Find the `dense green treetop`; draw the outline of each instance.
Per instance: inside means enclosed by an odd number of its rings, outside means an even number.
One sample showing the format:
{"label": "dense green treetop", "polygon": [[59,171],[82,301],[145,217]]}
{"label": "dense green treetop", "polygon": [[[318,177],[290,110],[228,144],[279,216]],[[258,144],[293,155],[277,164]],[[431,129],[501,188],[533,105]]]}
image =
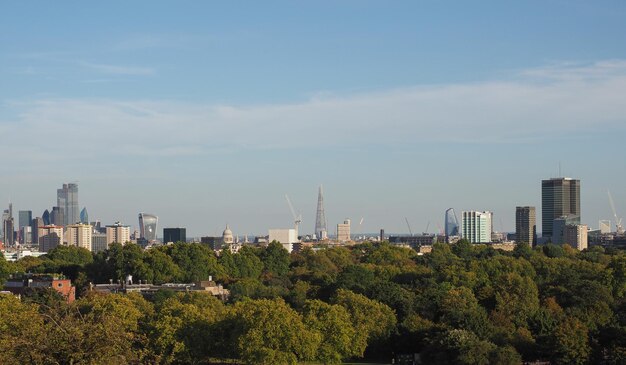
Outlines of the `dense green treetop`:
{"label": "dense green treetop", "polygon": [[[224,250],[219,256],[204,244],[180,243],[144,250],[135,244],[114,245],[96,255],[74,247],[60,247],[39,258],[27,257],[13,263],[0,259],[0,282],[13,272],[63,273],[77,285],[78,301],[69,305],[53,291],[27,290],[20,301],[9,295],[0,295],[0,364],[107,363],[203,364],[218,360],[230,360],[254,364],[292,364],[308,360],[328,364],[363,359],[389,362],[393,354],[420,353],[426,364],[519,364],[523,361],[549,361],[555,364],[626,364],[626,254],[622,250],[593,247],[580,253],[567,245],[550,245],[533,248],[521,243],[511,253],[462,241],[455,244],[435,244],[431,254],[418,255],[415,251],[384,242],[362,244],[346,247],[306,248],[290,255],[277,241],[265,247],[243,247],[237,254]],[[147,300],[136,294],[101,296],[88,292],[89,284],[121,280],[127,275],[152,283],[191,282],[213,278],[232,292],[225,304],[206,293],[182,293],[164,289]]]}

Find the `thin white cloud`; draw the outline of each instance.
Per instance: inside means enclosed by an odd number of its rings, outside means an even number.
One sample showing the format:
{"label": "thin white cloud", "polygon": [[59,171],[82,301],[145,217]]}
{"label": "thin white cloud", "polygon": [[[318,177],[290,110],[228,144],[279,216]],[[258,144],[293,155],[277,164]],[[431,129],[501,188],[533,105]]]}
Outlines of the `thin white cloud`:
{"label": "thin white cloud", "polygon": [[118,52],[137,51],[148,50],[158,48],[169,48],[194,47],[214,41],[219,38],[209,35],[190,34],[180,33],[170,33],[166,34],[133,34],[127,35],[122,39],[117,40],[110,46],[110,50]]}
{"label": "thin white cloud", "polygon": [[[6,124],[10,135],[29,135],[35,146],[46,146],[40,153],[63,158],[76,155],[76,150],[82,150],[85,158],[118,158],[122,156],[201,156],[218,151],[245,149],[317,148],[374,144],[385,145],[411,144],[427,141],[450,143],[462,142],[493,143],[530,142],[560,137],[565,134],[584,133],[600,128],[626,133],[626,103],[622,100],[626,87],[626,61],[607,61],[581,67],[555,66],[521,72],[522,76],[512,80],[438,86],[424,86],[366,94],[320,97],[299,103],[241,106],[142,100],[124,101],[97,99],[51,99],[9,103],[9,107],[17,116],[14,123]],[[49,141],[69,141],[73,143],[60,143],[51,147]]]}
{"label": "thin white cloud", "polygon": [[155,74],[156,70],[154,68],[148,67],[125,66],[119,65],[102,64],[87,62],[80,62],[79,64],[84,67],[103,73],[107,74],[118,75],[128,75],[143,76],[147,76]]}

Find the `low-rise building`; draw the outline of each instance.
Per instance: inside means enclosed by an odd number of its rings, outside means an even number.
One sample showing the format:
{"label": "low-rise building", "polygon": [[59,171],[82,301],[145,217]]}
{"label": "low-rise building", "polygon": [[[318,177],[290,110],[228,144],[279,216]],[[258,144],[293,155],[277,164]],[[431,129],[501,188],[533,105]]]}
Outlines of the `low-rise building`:
{"label": "low-rise building", "polygon": [[297,231],[294,229],[270,229],[269,234],[268,241],[271,242],[276,241],[282,244],[287,251],[291,253],[293,250],[293,244],[298,243]]}
{"label": "low-rise building", "polygon": [[16,295],[21,295],[30,289],[42,289],[51,288],[60,293],[66,300],[69,304],[75,300],[75,289],[70,280],[60,275],[52,274],[23,274],[21,275],[15,275],[8,279],[5,284],[4,289]]}
{"label": "low-rise building", "polygon": [[166,283],[161,285],[157,285],[140,282],[134,283],[127,278],[126,283],[115,283],[91,285],[89,289],[101,293],[128,293],[135,292],[141,294],[146,297],[150,297],[162,290],[170,290],[178,292],[191,292],[206,293],[214,296],[224,301],[227,300],[230,294],[229,290],[224,288],[221,284],[218,284],[212,280],[196,282],[197,283]]}

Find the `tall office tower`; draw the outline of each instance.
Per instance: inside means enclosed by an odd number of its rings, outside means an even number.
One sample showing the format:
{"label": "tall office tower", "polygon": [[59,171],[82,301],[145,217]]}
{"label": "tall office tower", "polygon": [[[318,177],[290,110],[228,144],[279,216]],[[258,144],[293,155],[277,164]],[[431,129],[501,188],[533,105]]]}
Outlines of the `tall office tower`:
{"label": "tall office tower", "polygon": [[315,234],[318,239],[322,240],[327,238],[327,223],[325,215],[324,207],[323,190],[321,184],[319,188],[318,199],[315,229]]}
{"label": "tall office tower", "polygon": [[44,225],[49,225],[51,224],[50,213],[47,209],[43,212],[42,217],[42,218]]}
{"label": "tall office tower", "polygon": [[30,225],[19,228],[19,242],[22,244],[28,244],[26,245],[32,244],[32,229]]}
{"label": "tall office tower", "polygon": [[9,217],[3,220],[3,240],[5,247],[11,247],[15,245],[14,219],[11,217]]}
{"label": "tall office tower", "polygon": [[66,226],[67,244],[69,246],[74,246],[83,248],[92,251],[92,226],[80,223],[78,224],[71,224]]}
{"label": "tall office tower", "polygon": [[110,244],[115,243],[120,243],[123,245],[130,242],[130,226],[124,226],[119,222],[117,222],[113,225],[106,225],[106,235],[107,249]]}
{"label": "tall office tower", "polygon": [[85,207],[81,210],[80,215],[80,222],[83,224],[89,224],[89,218],[88,213],[86,207]]}
{"label": "tall office tower", "polygon": [[11,216],[12,218],[11,211],[11,206],[9,209],[5,209],[0,220],[0,232],[2,237],[4,237],[4,222],[10,218]]}
{"label": "tall office tower", "polygon": [[351,223],[350,219],[346,218],[343,223],[344,224],[341,223],[337,224],[337,240],[341,242],[350,241],[351,237],[350,231],[351,227]]}
{"label": "tall office tower", "polygon": [[37,217],[31,220],[31,240],[33,244],[38,244],[39,240],[38,239],[39,228],[44,226],[43,220],[41,217]]}
{"label": "tall office tower", "polygon": [[30,226],[32,219],[32,211],[30,210],[20,210],[18,213],[19,218],[18,222],[18,226],[21,230],[21,228],[26,226]]}
{"label": "tall office tower", "polygon": [[63,184],[62,189],[57,189],[57,205],[61,210],[63,214],[63,225],[72,224],[76,223],[80,221],[79,211],[78,196],[78,185],[74,183]]}
{"label": "tall office tower", "polygon": [[555,219],[564,216],[573,215],[575,220],[575,224],[580,224],[580,218],[581,214],[580,205],[580,180],[569,178],[552,178],[548,180],[542,180],[542,236],[547,237],[552,237],[553,233],[553,224]]}
{"label": "tall office tower", "polygon": [[57,206],[53,207],[51,212],[50,215],[50,223],[51,225],[60,226],[65,226],[64,221],[65,221],[62,208]]}
{"label": "tall office tower", "polygon": [[448,238],[452,236],[458,236],[459,234],[459,226],[457,218],[455,212],[453,208],[450,208],[446,210],[445,215],[445,232],[446,238]]}
{"label": "tall office tower", "polygon": [[[163,243],[174,242],[186,242],[186,228],[163,228]],[[224,232],[224,236],[227,236],[230,231],[230,238],[229,243],[233,243],[232,234],[228,226]]]}
{"label": "tall office tower", "polygon": [[536,232],[536,211],[535,207],[531,206],[524,206],[520,207],[516,207],[516,243],[525,242],[532,246],[535,246],[537,237]]}
{"label": "tall office tower", "polygon": [[492,226],[492,213],[488,211],[481,212],[475,211],[462,211],[462,220],[461,225],[462,237],[472,243],[487,243],[491,242]]}
{"label": "tall office tower", "polygon": [[47,225],[39,228],[38,236],[39,250],[41,252],[47,252],[56,247],[62,244],[63,240],[63,227],[59,226]]}
{"label": "tall office tower", "polygon": [[26,227],[30,227],[32,218],[32,211],[29,210],[27,211],[20,210],[18,213],[18,241],[21,243],[31,243],[31,238],[26,236],[31,231],[23,229]]}
{"label": "tall office tower", "polygon": [[139,213],[140,238],[145,240],[149,242],[156,240],[157,236],[158,217],[156,215],[145,213]]}

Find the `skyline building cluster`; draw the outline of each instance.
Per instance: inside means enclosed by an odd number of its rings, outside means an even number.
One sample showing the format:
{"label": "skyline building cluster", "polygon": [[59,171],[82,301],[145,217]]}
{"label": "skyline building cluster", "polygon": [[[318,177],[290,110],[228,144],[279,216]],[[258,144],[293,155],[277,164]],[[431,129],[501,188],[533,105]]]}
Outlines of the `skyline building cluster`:
{"label": "skyline building cluster", "polygon": [[102,227],[99,221],[90,222],[87,207],[79,211],[78,183],[64,183],[61,188],[56,190],[57,205],[53,206],[51,210],[45,209],[41,216],[33,217],[32,210],[19,210],[18,219],[19,224],[16,232],[13,215],[13,204],[9,202],[9,208],[4,211],[2,217],[1,235],[3,248],[15,249],[34,248],[40,252],[44,253],[60,245],[68,245],[80,247],[96,252],[107,249],[111,243],[116,242],[124,244],[128,242],[136,242],[144,246],[156,242],[157,236],[158,217],[152,214],[144,213],[139,213],[139,225],[142,233],[135,232],[131,234],[130,227],[119,222]]}
{"label": "skyline building cluster", "polygon": [[[462,238],[472,243],[501,243],[526,242],[533,246],[541,243],[570,244],[580,250],[588,246],[589,227],[581,223],[580,180],[567,177],[545,179],[541,181],[541,219],[543,231],[539,236],[537,228],[537,209],[533,206],[516,206],[515,211],[515,236],[505,232],[494,232],[494,212],[473,210],[462,211],[460,221],[453,207],[445,211],[444,230],[439,226],[441,234],[430,235],[426,233],[414,236],[407,219],[410,237],[389,236],[390,242],[405,243],[422,246],[437,242],[453,243]],[[18,248],[25,245],[38,248],[41,253],[60,245],[70,245],[84,248],[96,252],[107,249],[112,242],[122,243],[133,242],[145,247],[155,244],[183,241],[188,241],[186,227],[163,228],[162,240],[158,239],[158,216],[144,212],[138,213],[139,231],[131,232],[131,227],[118,222],[102,227],[99,221],[90,222],[86,206],[79,211],[77,183],[67,183],[57,190],[57,205],[50,210],[46,209],[40,217],[34,217],[31,210],[19,210],[17,228],[15,224],[12,202],[2,215],[2,242],[5,248]],[[295,229],[270,229],[267,235],[253,237],[256,244],[268,243],[274,240],[281,242],[289,251],[303,242],[325,241],[329,243],[348,244],[368,237],[352,237],[351,220],[347,218],[336,225],[336,236],[329,238],[324,207],[323,187],[319,185],[315,229],[312,235],[298,235],[298,226],[301,222],[301,216],[297,216],[287,196],[287,200],[295,220]],[[227,247],[234,252],[242,245],[239,236],[235,237],[228,224],[221,237],[201,237],[199,242],[208,243],[215,249]],[[594,235],[610,233],[610,222],[606,221]],[[382,228],[380,236],[374,239],[385,240]],[[249,243],[247,234],[243,243]]]}
{"label": "skyline building cluster", "polygon": [[[537,227],[536,208],[532,206],[517,206],[515,214],[515,243],[524,242],[533,246],[539,243],[549,243],[560,244],[567,243],[580,250],[588,248],[588,226],[581,223],[580,180],[567,177],[561,177],[541,180],[541,195],[542,207],[541,214],[542,230],[541,239],[538,238]],[[463,211],[462,216],[460,237],[466,239],[472,243],[488,243],[500,240],[505,241],[507,237],[497,237],[493,229],[493,212]],[[448,241],[453,237],[457,226],[454,211],[451,207],[445,213],[445,234]]]}

